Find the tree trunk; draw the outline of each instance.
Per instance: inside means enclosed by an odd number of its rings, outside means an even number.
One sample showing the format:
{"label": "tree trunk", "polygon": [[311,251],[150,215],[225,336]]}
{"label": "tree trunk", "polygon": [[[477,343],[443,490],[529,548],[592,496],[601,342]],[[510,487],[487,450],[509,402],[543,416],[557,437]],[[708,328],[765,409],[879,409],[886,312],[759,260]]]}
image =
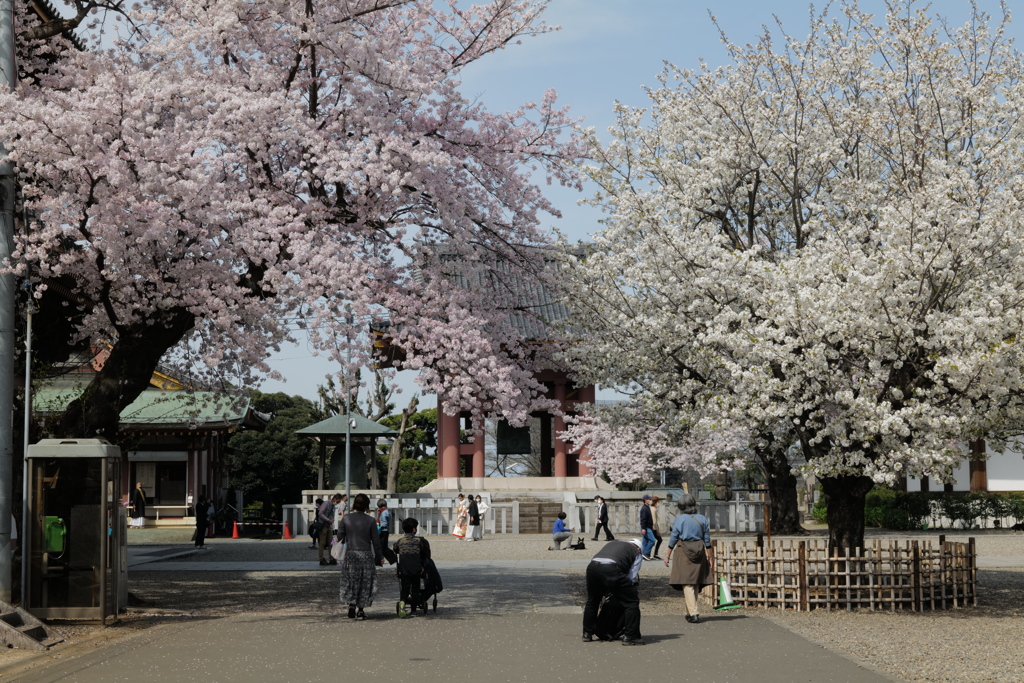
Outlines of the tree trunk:
{"label": "tree trunk", "polygon": [[872,489],[874,484],[871,478],[866,476],[825,477],[820,479],[822,490],[826,498],[830,553],[838,548],[849,549],[863,547],[865,523],[865,495]]}
{"label": "tree trunk", "polygon": [[714,475],[714,495],[716,501],[728,501],[731,497],[731,492],[730,477],[729,473],[725,471],[721,471]]}
{"label": "tree trunk", "polygon": [[387,478],[387,487],[386,489],[388,493],[395,493],[397,489],[397,481],[404,437],[405,432],[407,431],[409,418],[418,410],[418,396],[413,396],[408,406],[403,410],[401,422],[398,430],[398,434],[392,444],[389,456]]}
{"label": "tree trunk", "polygon": [[785,453],[774,450],[757,452],[758,460],[763,468],[771,502],[771,530],[773,534],[785,535],[798,534],[804,531],[800,523],[800,513],[797,492],[797,478],[792,472],[792,468]]}
{"label": "tree trunk", "polygon": [[121,412],[147,388],[161,358],[191,330],[195,321],[194,316],[182,308],[166,312],[155,321],[152,320],[121,332],[103,366],[95,375],[80,397],[71,402],[60,421],[57,436],[61,438],[86,438],[101,437],[116,443]]}

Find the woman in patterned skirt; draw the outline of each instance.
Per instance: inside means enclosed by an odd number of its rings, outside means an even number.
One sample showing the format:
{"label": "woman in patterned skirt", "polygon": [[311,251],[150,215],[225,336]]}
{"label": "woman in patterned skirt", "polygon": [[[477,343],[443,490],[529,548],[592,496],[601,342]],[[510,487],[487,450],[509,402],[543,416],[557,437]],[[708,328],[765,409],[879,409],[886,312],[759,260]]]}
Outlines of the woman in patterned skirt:
{"label": "woman in patterned skirt", "polygon": [[341,520],[338,531],[338,542],[347,544],[344,560],[341,565],[340,601],[348,604],[348,615],[349,619],[366,620],[364,608],[372,606],[373,598],[377,591],[376,568],[384,563],[379,535],[375,519],[367,513],[370,503],[368,496],[361,493],[355,496],[352,505],[354,514],[346,514]]}

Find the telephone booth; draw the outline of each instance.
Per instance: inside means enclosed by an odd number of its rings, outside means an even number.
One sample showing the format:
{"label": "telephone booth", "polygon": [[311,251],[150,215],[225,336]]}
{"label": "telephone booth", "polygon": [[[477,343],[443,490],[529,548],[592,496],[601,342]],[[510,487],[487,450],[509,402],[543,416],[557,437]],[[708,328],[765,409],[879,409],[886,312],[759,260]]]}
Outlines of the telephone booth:
{"label": "telephone booth", "polygon": [[126,607],[127,589],[126,512],[122,504],[121,450],[103,439],[47,439],[29,447],[26,460],[27,496],[23,557],[28,564],[25,579],[24,607],[32,614],[42,619],[86,619],[105,623]]}

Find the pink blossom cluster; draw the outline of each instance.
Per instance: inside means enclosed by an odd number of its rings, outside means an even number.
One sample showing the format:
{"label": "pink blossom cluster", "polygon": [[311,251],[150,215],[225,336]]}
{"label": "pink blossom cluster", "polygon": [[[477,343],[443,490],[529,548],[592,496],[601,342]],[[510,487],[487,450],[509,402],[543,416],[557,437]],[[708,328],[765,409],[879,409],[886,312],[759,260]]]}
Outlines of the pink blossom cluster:
{"label": "pink blossom cluster", "polygon": [[367,321],[389,316],[410,368],[420,370],[424,390],[440,392],[451,409],[497,410],[523,421],[542,388],[531,379],[537,356],[508,323],[512,301],[493,292],[457,287],[434,249],[442,243],[465,263],[503,263],[521,277],[533,277],[544,269],[533,248],[549,242],[539,217],[556,212],[529,178],[537,170],[551,182],[578,185],[574,163],[582,154],[566,110],[556,105],[553,91],[513,112],[494,113],[459,93],[459,73],[466,65],[528,37],[551,30],[538,19],[547,2],[500,0],[468,7],[462,2],[347,0],[326,2],[157,0],[131,9],[118,3],[126,24],[111,48],[67,52],[59,65],[0,98],[0,134],[17,166],[30,224],[18,235],[13,268],[37,282],[70,277],[87,309],[77,329],[82,338],[119,344],[172,310],[195,318],[185,339],[169,338],[167,359],[189,377],[214,385],[250,386],[268,371],[267,355],[302,333],[332,359],[356,367],[368,362]]}

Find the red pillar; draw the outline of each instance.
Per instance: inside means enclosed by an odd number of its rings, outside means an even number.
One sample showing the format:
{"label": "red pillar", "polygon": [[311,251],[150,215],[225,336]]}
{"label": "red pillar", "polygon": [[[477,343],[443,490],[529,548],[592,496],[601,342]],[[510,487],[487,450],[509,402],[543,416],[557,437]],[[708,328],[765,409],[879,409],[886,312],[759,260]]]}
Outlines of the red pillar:
{"label": "red pillar", "polygon": [[987,462],[984,458],[986,450],[986,444],[984,440],[977,440],[970,443],[970,459],[969,463],[970,483],[970,493],[984,493],[988,491],[987,470]]}
{"label": "red pillar", "polygon": [[471,476],[475,478],[483,478],[485,475],[485,442],[484,421],[481,419],[474,421],[473,450]]}
{"label": "red pillar", "polygon": [[[554,422],[555,437],[554,448],[555,452],[554,469],[554,477],[567,477],[566,444],[557,434],[565,430],[565,423],[561,415],[554,415]],[[559,402],[559,409],[565,411],[566,386],[564,381],[556,381],[554,389],[554,399]]]}
{"label": "red pillar", "polygon": [[439,423],[443,424],[443,441],[438,443],[443,461],[442,476],[447,477],[459,477],[459,442],[460,428],[458,416],[451,416],[439,411]]}
{"label": "red pillar", "polygon": [[[587,448],[579,449],[577,461],[578,465],[578,476],[582,477],[593,476],[595,473],[589,465],[589,454]],[[584,387],[580,387],[578,391],[578,403],[596,404],[596,386],[592,384]]]}
{"label": "red pillar", "polygon": [[593,476],[594,472],[589,465],[589,454],[587,449],[584,448],[579,451],[578,459],[579,475],[581,477]]}

